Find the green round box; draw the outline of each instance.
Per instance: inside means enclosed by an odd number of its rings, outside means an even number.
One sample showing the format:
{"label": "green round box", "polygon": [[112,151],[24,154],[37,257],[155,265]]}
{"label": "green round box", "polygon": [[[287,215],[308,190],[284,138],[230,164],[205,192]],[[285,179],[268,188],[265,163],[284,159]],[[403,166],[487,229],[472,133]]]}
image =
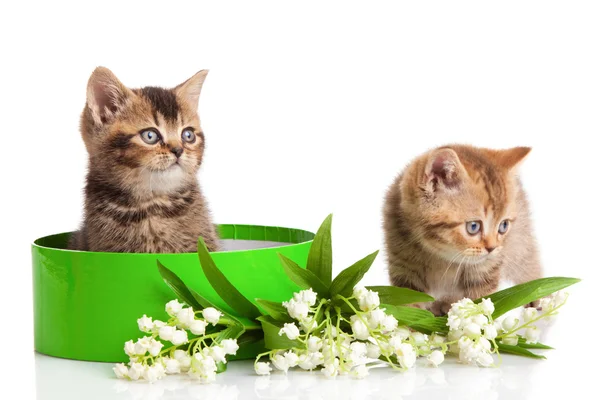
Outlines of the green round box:
{"label": "green round box", "polygon": [[[164,309],[165,303],[176,297],[163,281],[157,269],[157,260],[178,275],[184,282],[218,307],[235,315],[233,311],[216,293],[204,275],[196,253],[169,254],[91,252],[67,250],[66,246],[70,233],[63,233],[38,239],[32,244],[35,348],[38,352],[57,357],[93,361],[118,362],[127,360],[123,350],[124,342],[144,336],[138,329],[136,320],[144,314],[165,321],[168,317]],[[277,253],[283,254],[300,265],[305,266],[314,234],[303,230],[278,227],[246,225],[218,225],[220,236],[225,242],[236,244],[244,243],[260,248],[215,252],[211,254],[217,266],[239,291],[251,301],[260,298],[276,301],[287,301],[298,288],[283,272]],[[238,358],[253,357],[251,349],[247,354],[238,354]]]}

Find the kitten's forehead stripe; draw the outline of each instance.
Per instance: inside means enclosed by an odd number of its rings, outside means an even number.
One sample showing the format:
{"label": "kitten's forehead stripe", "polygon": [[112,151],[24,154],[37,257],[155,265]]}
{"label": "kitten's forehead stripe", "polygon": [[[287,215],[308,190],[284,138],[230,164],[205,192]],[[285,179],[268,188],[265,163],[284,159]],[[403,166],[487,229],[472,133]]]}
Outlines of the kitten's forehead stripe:
{"label": "kitten's forehead stripe", "polygon": [[[174,92],[166,89],[155,87],[145,87],[140,90],[140,94],[149,101],[153,109],[153,113],[156,112],[160,113],[168,121],[173,122],[177,121],[177,118],[181,110]],[[155,122],[157,119],[155,115]]]}

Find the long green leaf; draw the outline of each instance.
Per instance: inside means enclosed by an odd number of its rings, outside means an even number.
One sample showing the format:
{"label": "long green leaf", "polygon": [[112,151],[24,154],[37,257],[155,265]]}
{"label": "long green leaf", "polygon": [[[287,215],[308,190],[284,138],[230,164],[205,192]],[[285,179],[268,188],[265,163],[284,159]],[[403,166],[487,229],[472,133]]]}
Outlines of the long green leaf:
{"label": "long green leaf", "polygon": [[321,280],[314,274],[310,271],[302,268],[297,264],[282,254],[278,254],[285,272],[292,281],[304,289],[312,288],[316,292],[323,297],[327,296],[328,292],[327,288]]}
{"label": "long green leaf", "polygon": [[247,328],[257,327],[261,325],[254,320],[255,319],[250,319],[246,317],[240,316],[234,316],[228,313],[216,306],[196,292],[190,289],[191,292],[195,299],[201,304],[202,304],[203,308],[212,307],[218,310],[228,319],[235,322],[240,325]]}
{"label": "long green leaf", "polygon": [[518,347],[524,348],[527,349],[538,349],[549,350],[553,350],[554,348],[541,343],[527,343],[525,339],[523,337],[519,336],[518,341]]}
{"label": "long green leaf", "polygon": [[321,280],[327,287],[332,281],[332,244],[331,233],[332,215],[330,214],[322,223],[313,240],[313,242],[310,248],[307,263],[307,270],[311,272]]}
{"label": "long green leaf", "polygon": [[287,311],[285,307],[283,307],[282,303],[261,299],[256,299],[257,302],[265,312],[275,320],[281,322],[291,322],[292,320]]}
{"label": "long green leaf", "polygon": [[278,349],[283,350],[291,348],[299,348],[303,345],[298,341],[289,339],[284,335],[279,336],[279,330],[283,327],[283,323],[280,323],[268,316],[262,316],[257,319],[261,322],[264,334],[265,346],[268,349]]}
{"label": "long green leaf", "polygon": [[429,334],[434,333],[440,333],[445,334],[449,332],[449,329],[447,325],[447,317],[435,317],[417,321],[417,322],[408,326],[420,332]]}
{"label": "long green leaf", "polygon": [[406,288],[404,288],[393,286],[368,286],[367,289],[377,292],[381,303],[396,305],[401,305],[434,301],[434,298],[425,293]]}
{"label": "long green leaf", "polygon": [[200,310],[206,307],[198,302],[188,287],[184,283],[176,274],[166,267],[159,261],[157,259],[157,264],[158,270],[164,281],[173,291],[180,300],[186,303],[195,310]]}
{"label": "long green leaf", "polygon": [[216,266],[206,247],[204,240],[200,237],[198,241],[198,253],[201,265],[205,275],[212,286],[222,299],[240,315],[253,319],[261,315],[257,307],[240,293],[229,281],[221,271]]}
{"label": "long green leaf", "polygon": [[519,355],[531,358],[541,359],[545,359],[547,357],[540,355],[536,354],[526,349],[516,346],[508,345],[500,343],[497,343],[500,352],[510,354]]}
{"label": "long green leaf", "polygon": [[387,304],[382,304],[380,308],[384,308],[386,313],[391,315],[395,317],[398,321],[400,325],[404,325],[409,326],[418,322],[425,319],[434,318],[434,315],[429,311],[418,308],[403,306],[398,306]]}
{"label": "long green leaf", "polygon": [[371,266],[378,254],[378,251],[375,252],[365,257],[349,267],[343,270],[333,281],[330,288],[331,298],[335,298],[338,294],[346,297],[350,296],[355,285],[360,281]]}
{"label": "long green leaf", "polygon": [[[514,286],[485,297],[490,299],[494,302],[495,310],[492,317],[496,318],[515,308],[525,305],[544,297],[580,281],[581,280],[576,278],[556,277],[539,279]],[[475,300],[476,303],[480,302],[482,298]]]}

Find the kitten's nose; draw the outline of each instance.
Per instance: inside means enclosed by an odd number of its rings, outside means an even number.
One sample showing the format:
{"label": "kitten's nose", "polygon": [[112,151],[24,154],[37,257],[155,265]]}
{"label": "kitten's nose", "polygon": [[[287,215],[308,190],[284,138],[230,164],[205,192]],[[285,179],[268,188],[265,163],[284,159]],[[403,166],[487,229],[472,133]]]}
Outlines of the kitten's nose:
{"label": "kitten's nose", "polygon": [[180,147],[173,147],[169,150],[174,154],[175,154],[177,158],[179,158],[183,152],[183,149]]}
{"label": "kitten's nose", "polygon": [[492,253],[496,248],[496,246],[492,246],[494,247],[485,247],[488,252],[488,253]]}

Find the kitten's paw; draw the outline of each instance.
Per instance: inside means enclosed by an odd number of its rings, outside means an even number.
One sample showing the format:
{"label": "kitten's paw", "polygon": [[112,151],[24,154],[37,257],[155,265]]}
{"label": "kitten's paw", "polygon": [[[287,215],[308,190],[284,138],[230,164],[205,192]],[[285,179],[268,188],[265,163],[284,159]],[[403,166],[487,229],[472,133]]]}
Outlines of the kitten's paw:
{"label": "kitten's paw", "polygon": [[443,316],[447,314],[451,307],[451,305],[448,301],[438,300],[433,303],[429,309],[435,316]]}
{"label": "kitten's paw", "polygon": [[541,304],[540,300],[536,300],[534,301],[529,303],[524,307],[530,307],[535,308],[539,311],[541,311]]}

